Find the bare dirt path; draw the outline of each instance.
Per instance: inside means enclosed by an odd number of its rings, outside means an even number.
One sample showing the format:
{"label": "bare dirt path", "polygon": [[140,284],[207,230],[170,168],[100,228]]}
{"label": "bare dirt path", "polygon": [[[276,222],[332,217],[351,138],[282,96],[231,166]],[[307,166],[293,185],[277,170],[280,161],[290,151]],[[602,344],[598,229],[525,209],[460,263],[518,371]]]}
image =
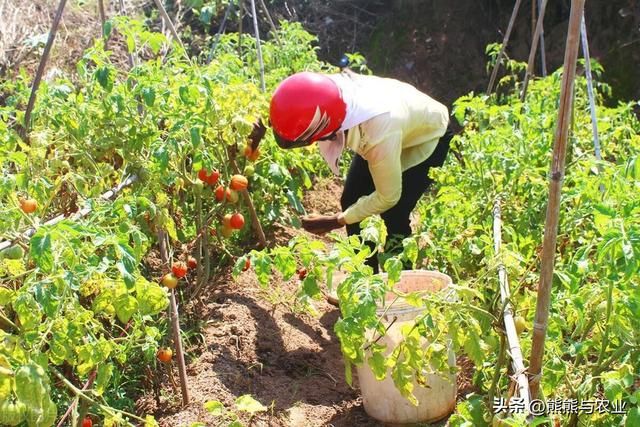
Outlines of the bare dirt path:
{"label": "bare dirt path", "polygon": [[[275,279],[269,292],[262,291],[252,271],[246,271],[235,281],[228,273],[213,283],[205,297],[206,305],[197,315],[205,325],[202,332],[204,343],[187,349],[190,358],[187,369],[192,402],[188,407],[181,408],[179,393],[172,393],[169,381],[165,383],[158,403],[151,394],[137,402],[140,412],[154,413],[162,427],[187,426],[198,420],[212,426],[221,425],[203,409],[203,403],[209,400],[218,400],[231,407],[238,396],[249,394],[269,408],[268,412],[253,418],[251,426],[377,426],[381,425],[367,416],[363,409],[358,390],[350,388],[345,382],[344,369],[339,343],[333,332],[333,326],[339,315],[339,310],[323,301],[317,303],[318,317],[293,312],[288,304],[297,287],[296,281],[278,283]],[[308,211],[328,213],[339,205],[339,185],[335,182],[328,182],[307,195],[305,202]],[[302,231],[282,227],[276,230],[277,241],[285,241]],[[461,376],[460,386],[466,389],[470,388],[468,374]]]}

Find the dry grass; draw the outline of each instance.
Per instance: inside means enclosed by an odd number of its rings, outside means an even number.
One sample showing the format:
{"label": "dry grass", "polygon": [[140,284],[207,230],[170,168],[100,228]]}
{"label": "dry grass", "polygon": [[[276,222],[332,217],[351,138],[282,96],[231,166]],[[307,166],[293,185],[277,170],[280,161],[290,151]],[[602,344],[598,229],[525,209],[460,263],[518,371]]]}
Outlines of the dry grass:
{"label": "dry grass", "polygon": [[[33,74],[40,59],[59,0],[0,0],[0,76],[24,67],[29,74]],[[73,68],[85,49],[93,44],[93,39],[101,34],[101,24],[96,0],[87,1],[82,5],[78,5],[78,0],[68,0],[51,55],[48,62],[46,75],[50,75],[57,70],[69,70]],[[127,14],[132,15],[138,14],[142,8],[150,0],[125,0]],[[107,18],[117,14],[119,9],[119,0],[104,0]]]}

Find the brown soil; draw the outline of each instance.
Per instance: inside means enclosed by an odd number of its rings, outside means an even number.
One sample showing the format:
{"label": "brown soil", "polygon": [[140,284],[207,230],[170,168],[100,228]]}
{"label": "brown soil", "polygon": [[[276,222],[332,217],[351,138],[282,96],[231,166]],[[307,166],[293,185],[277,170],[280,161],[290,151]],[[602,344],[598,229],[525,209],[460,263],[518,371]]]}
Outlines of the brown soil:
{"label": "brown soil", "polygon": [[[138,412],[143,413],[154,413],[161,426],[183,426],[198,421],[211,425],[218,425],[202,406],[208,400],[219,400],[230,408],[237,397],[248,393],[269,408],[268,412],[255,417],[250,425],[261,426],[380,426],[365,414],[357,388],[350,388],[345,381],[340,345],[333,332],[333,326],[339,315],[339,310],[323,301],[317,302],[318,318],[296,312],[291,309],[292,296],[297,288],[296,280],[283,283],[275,280],[269,290],[261,289],[253,273],[248,271],[235,280],[227,273],[213,281],[205,297],[205,308],[197,310],[197,319],[188,319],[203,324],[202,334],[204,342],[186,348],[188,359],[187,370],[191,404],[181,408],[179,391],[171,388],[171,382],[165,379],[158,401],[151,392],[138,401]],[[325,214],[337,207],[340,186],[337,181],[328,181],[309,193],[305,199],[307,210]],[[470,379],[475,367],[466,359],[460,357],[459,396],[463,397],[474,388]],[[283,241],[302,231],[283,227],[276,234]],[[177,382],[177,371],[174,366],[173,375]]]}

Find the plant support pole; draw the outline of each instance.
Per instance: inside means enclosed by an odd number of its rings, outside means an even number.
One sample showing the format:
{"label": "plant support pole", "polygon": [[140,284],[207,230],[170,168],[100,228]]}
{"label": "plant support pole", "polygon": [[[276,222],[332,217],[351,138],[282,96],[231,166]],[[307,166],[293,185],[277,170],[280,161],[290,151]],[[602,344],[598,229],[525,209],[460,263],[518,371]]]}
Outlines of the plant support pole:
{"label": "plant support pole", "polygon": [[493,214],[494,218],[493,225],[494,252],[499,261],[498,272],[501,302],[501,307],[504,307],[503,312],[504,325],[507,339],[509,354],[512,360],[512,367],[516,380],[519,397],[523,399],[525,411],[529,409],[530,397],[529,384],[528,382],[518,335],[515,325],[512,306],[509,301],[511,297],[507,275],[505,267],[500,257],[501,243],[501,212],[500,199],[496,199]]}
{"label": "plant support pole", "polygon": [[48,58],[50,54],[66,3],[66,0],[60,0],[48,37],[34,80],[24,119],[24,128],[22,137],[26,141],[30,127],[31,114],[35,104],[37,92],[42,79]]}
{"label": "plant support pole", "polygon": [[[541,67],[542,76],[545,77],[547,76],[546,53],[544,35],[544,25],[542,25],[540,33],[540,37],[539,42],[540,43]],[[542,0],[537,0],[538,8],[540,11],[542,4]]]}
{"label": "plant support pole", "polygon": [[[178,366],[182,396],[183,406],[189,405],[189,394],[187,380],[186,368],[181,338],[180,323],[175,293],[175,289],[170,289],[170,316],[173,334],[173,340],[176,353],[176,357]],[[166,234],[164,230],[158,230],[158,238],[160,247],[161,257],[164,265],[170,266],[167,246]]]}
{"label": "plant support pole", "polygon": [[540,5],[537,23],[534,36],[532,40],[532,45],[529,56],[527,68],[524,79],[521,97],[521,101],[524,102],[525,99],[529,81],[533,74],[536,54],[537,53],[538,43],[543,30],[543,23],[546,10],[547,2],[549,0],[543,0],[542,4]]}
{"label": "plant support pole", "polygon": [[[127,52],[127,57],[130,69],[133,69],[135,65],[135,60],[132,52],[128,52],[128,49]],[[120,13],[122,16],[126,16],[126,10],[124,0],[119,0],[120,9]],[[138,109],[139,113],[142,114],[141,107],[139,104]]]}
{"label": "plant support pole", "polygon": [[[595,97],[592,72],[591,68],[590,55],[585,17],[583,12],[581,23],[581,36],[583,55],[585,63],[585,74],[587,82],[587,86],[589,101],[593,135],[594,141],[595,156],[598,161],[602,160],[597,120]],[[604,184],[601,183],[599,187],[601,193],[605,192]]]}
{"label": "plant support pole", "polygon": [[255,2],[255,0],[251,0],[252,15],[255,34],[256,39],[257,55],[259,63],[260,71],[261,86],[262,92],[266,92],[264,62],[263,63],[261,44],[257,16]]}
{"label": "plant support pole", "polygon": [[539,397],[541,379],[542,363],[550,305],[551,287],[553,276],[557,238],[562,181],[564,177],[567,142],[571,116],[571,110],[578,53],[580,41],[580,29],[585,0],[572,0],[570,18],[565,51],[564,66],[557,126],[555,134],[553,152],[549,182],[549,194],[541,259],[541,270],[537,298],[535,319],[533,329],[533,339],[529,365],[531,398],[535,399]]}
{"label": "plant support pole", "polygon": [[207,65],[212,61],[214,53],[219,41],[221,35],[224,31],[229,14],[233,7],[233,1],[230,1],[224,15],[219,28],[218,32],[217,32],[213,43],[208,56],[207,61]]}
{"label": "plant support pole", "polygon": [[505,53],[510,37],[522,0],[516,0],[514,7],[508,26],[507,30],[503,39],[502,46],[495,63],[490,79],[487,89],[487,95],[491,94],[493,90],[498,71]]}

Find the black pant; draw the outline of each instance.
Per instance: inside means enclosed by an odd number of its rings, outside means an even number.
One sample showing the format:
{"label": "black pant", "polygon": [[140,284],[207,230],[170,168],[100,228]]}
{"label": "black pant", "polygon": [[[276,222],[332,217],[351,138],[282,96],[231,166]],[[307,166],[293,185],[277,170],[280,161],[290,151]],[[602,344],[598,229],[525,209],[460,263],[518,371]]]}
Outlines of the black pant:
{"label": "black pant", "polygon": [[[401,196],[397,204],[388,210],[381,214],[387,229],[388,239],[387,248],[391,248],[391,244],[397,247],[397,242],[411,235],[410,215],[420,198],[433,182],[428,176],[429,168],[442,166],[445,161],[453,133],[449,127],[439,142],[431,156],[421,163],[407,170],[402,173],[402,189]],[[360,197],[368,195],[376,190],[369,170],[367,161],[357,154],[355,154],[347,176],[341,200],[341,205],[343,212],[356,202]],[[360,223],[347,225],[347,235],[357,235],[360,231]],[[374,255],[367,260],[367,264],[371,266],[377,274],[378,271],[378,257]]]}

